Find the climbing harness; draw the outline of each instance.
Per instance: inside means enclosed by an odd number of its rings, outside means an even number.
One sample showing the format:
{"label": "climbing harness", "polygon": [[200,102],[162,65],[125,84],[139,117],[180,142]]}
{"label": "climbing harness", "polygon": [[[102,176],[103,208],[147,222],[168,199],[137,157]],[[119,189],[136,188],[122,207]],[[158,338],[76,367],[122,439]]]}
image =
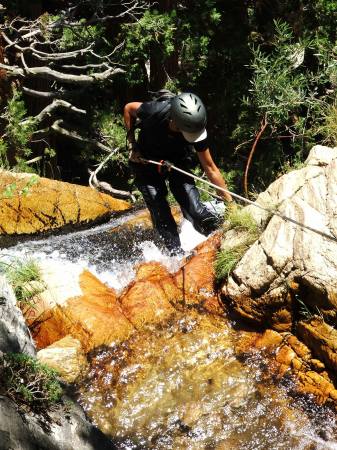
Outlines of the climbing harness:
{"label": "climbing harness", "polygon": [[[171,162],[162,160],[158,162],[158,161],[151,160],[143,158],[140,158],[141,161],[145,163],[153,164],[153,165],[166,167],[168,172],[174,170],[210,186],[214,188],[219,191],[230,194],[233,197],[241,201],[259,208],[269,213],[270,214],[275,215],[298,226],[299,226],[322,236],[337,243],[337,238],[317,229],[304,224],[297,221],[275,210],[264,207],[259,204],[239,195],[218,186],[213,183],[203,179],[195,175],[177,167],[172,164]],[[218,196],[208,191],[205,191],[217,198],[221,198]]]}

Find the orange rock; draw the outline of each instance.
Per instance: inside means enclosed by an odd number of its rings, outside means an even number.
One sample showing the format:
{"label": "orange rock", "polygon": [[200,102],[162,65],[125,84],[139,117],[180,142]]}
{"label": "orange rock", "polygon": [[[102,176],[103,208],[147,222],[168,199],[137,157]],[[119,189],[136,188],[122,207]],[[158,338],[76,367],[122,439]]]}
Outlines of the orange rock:
{"label": "orange rock", "polygon": [[214,314],[223,315],[223,309],[214,291],[213,280],[213,264],[217,247],[220,240],[218,235],[214,235],[211,239],[198,247],[194,256],[175,274],[169,273],[167,269],[157,262],[143,264],[138,267],[136,277],[118,298],[114,290],[108,287],[87,271],[79,274],[71,273],[56,277],[45,269],[45,274],[48,291],[41,294],[35,300],[35,308],[29,313],[29,323],[38,348],[43,348],[68,335],[78,339],[86,351],[102,345],[109,345],[126,340],[135,329],[140,330],[144,324],[156,324],[168,319],[177,310],[182,310],[186,307],[206,310]]}
{"label": "orange rock", "polygon": [[31,328],[34,340],[39,348],[43,348],[68,335],[78,339],[82,344],[83,348],[88,351],[102,344],[110,345],[114,342],[119,342],[128,338],[134,328],[124,314],[117,300],[115,291],[102,283],[88,271],[84,271],[80,276],[79,282],[83,295],[70,298],[63,303],[55,306],[45,312],[43,316],[40,316],[37,323],[31,323]]}
{"label": "orange rock", "polygon": [[297,330],[298,334],[306,345],[310,348],[315,355],[326,364],[326,366],[336,372],[337,370],[337,330],[329,325],[320,318],[319,317],[315,317],[308,321],[302,321],[298,323]]}
{"label": "orange rock", "polygon": [[111,212],[124,210],[130,207],[128,202],[116,199],[88,187],[44,178],[39,178],[36,184],[29,187],[28,194],[24,195],[20,193],[27,185],[31,179],[32,174],[16,174],[0,171],[0,188],[3,192],[7,186],[15,183],[16,185],[12,198],[2,199],[0,211],[0,234],[30,234],[58,228],[70,224],[77,224],[90,222],[111,214]]}
{"label": "orange rock", "polygon": [[180,292],[176,286],[171,276],[165,268],[158,263],[148,263],[140,266],[137,273],[136,279],[127,289],[119,299],[125,315],[138,330],[146,323],[157,323],[169,317],[175,310],[171,303],[177,300],[180,296]]}
{"label": "orange rock", "polygon": [[214,287],[214,263],[216,255],[221,243],[221,233],[216,233],[195,249],[195,255],[187,261],[175,276],[175,281],[181,293],[180,296],[185,304],[198,304],[210,312],[217,314],[223,314],[223,309]]}

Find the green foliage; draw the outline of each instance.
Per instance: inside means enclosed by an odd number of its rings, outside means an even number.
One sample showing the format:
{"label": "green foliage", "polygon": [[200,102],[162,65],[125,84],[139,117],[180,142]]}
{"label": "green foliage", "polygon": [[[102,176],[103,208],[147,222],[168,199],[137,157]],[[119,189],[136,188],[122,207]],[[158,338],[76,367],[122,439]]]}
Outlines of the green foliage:
{"label": "green foliage", "polygon": [[249,96],[243,99],[243,109],[240,120],[244,120],[244,126],[235,130],[234,136],[242,138],[252,138],[262,118],[266,119],[273,134],[284,128],[291,116],[297,113],[306,101],[307,78],[298,69],[303,61],[306,43],[292,43],[293,35],[290,28],[286,23],[278,21],[275,24],[275,34],[272,44],[273,51],[268,54],[259,46],[251,46],[252,56],[252,61],[250,66],[252,70],[252,76],[250,82]]}
{"label": "green foliage", "polygon": [[22,99],[22,93],[14,89],[12,98],[10,98],[4,112],[1,116],[5,123],[5,133],[2,137],[1,142],[2,142],[0,150],[1,152],[1,159],[4,164],[3,168],[8,168],[7,150],[9,147],[14,149],[15,151],[17,163],[14,169],[18,171],[31,171],[30,167],[26,165],[25,161],[31,154],[31,150],[29,146],[29,142],[36,125],[33,118],[26,118],[27,111],[23,100]]}
{"label": "green foliage", "polygon": [[317,133],[322,134],[322,142],[333,147],[337,146],[337,106],[336,101],[330,105],[331,104],[326,105],[322,119],[322,125],[317,129]]}
{"label": "green foliage", "polygon": [[258,226],[256,222],[250,213],[246,210],[240,206],[234,203],[235,204],[228,206],[225,217],[226,225],[226,229],[235,229],[248,231],[252,237],[257,238],[260,231]]}
{"label": "green foliage", "polygon": [[[32,259],[21,259],[15,258],[10,263],[6,262],[0,261],[0,272],[4,273],[11,284],[13,288],[18,302],[23,305],[30,304],[30,300],[36,295],[40,293],[44,290],[44,286],[41,280],[41,275],[40,268],[36,261]],[[33,282],[40,282],[38,283],[31,283]]]}
{"label": "green foliage", "polygon": [[[101,139],[106,145],[112,149],[118,149],[118,151],[110,158],[109,163],[115,165],[127,167],[128,163],[128,150],[126,147],[126,132],[124,122],[122,115],[116,113],[115,111],[117,108],[114,104],[111,109],[98,111],[96,114],[95,123],[95,127],[100,135]],[[102,159],[106,158],[106,154],[102,155]]]}
{"label": "green foliage", "polygon": [[253,218],[249,212],[235,204],[228,208],[225,217],[225,228],[228,232],[229,229],[234,229],[242,233],[238,244],[231,246],[227,246],[225,241],[221,250],[218,252],[215,263],[215,276],[218,283],[227,278],[238,262],[249,248],[257,239],[261,231]]}
{"label": "green foliage", "polygon": [[128,24],[122,25],[122,33],[125,40],[124,48],[122,54],[123,62],[128,63],[127,79],[130,84],[137,84],[144,81],[144,76],[145,62],[149,60],[152,52],[157,51],[163,59],[173,53],[174,49],[174,38],[176,31],[176,25],[175,21],[176,15],[174,9],[171,13],[161,14],[157,11],[151,11],[147,10],[139,21],[132,24]]}
{"label": "green foliage", "polygon": [[102,39],[104,32],[104,28],[100,25],[93,25],[85,26],[85,19],[79,22],[84,26],[82,27],[77,27],[63,28],[63,32],[62,37],[59,41],[59,47],[60,51],[69,51],[74,49],[83,48],[87,47],[94,42],[96,42]]}
{"label": "green foliage", "polygon": [[63,392],[55,371],[38,362],[35,358],[24,354],[8,353],[0,356],[0,393],[10,398],[19,405],[25,405],[35,412],[43,412],[43,409],[52,404],[60,401]]}
{"label": "green foliage", "polygon": [[245,245],[237,246],[231,249],[220,250],[217,255],[215,263],[215,278],[218,283],[222,281],[228,277],[231,272],[235,267],[237,263],[241,258],[249,247]]}
{"label": "green foliage", "polygon": [[8,147],[6,142],[2,139],[0,139],[0,168],[3,169],[8,170],[10,167],[7,155],[8,151]]}

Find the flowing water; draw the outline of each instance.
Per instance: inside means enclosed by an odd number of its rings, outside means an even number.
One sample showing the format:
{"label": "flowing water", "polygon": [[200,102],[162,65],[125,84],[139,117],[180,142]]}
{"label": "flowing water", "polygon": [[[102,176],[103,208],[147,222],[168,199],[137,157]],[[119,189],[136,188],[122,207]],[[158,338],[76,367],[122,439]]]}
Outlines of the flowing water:
{"label": "flowing water", "polygon": [[[276,386],[264,381],[264,361],[258,355],[244,363],[236,357],[234,349],[240,336],[223,317],[216,317],[194,310],[182,310],[176,312],[165,325],[147,326],[121,345],[100,349],[90,356],[90,371],[78,390],[78,399],[94,423],[111,437],[117,448],[123,450],[153,449],[160,450],[216,450],[337,449],[337,428],[335,416],[331,411],[303,400],[292,400],[288,394],[292,386]],[[179,258],[166,255],[151,231],[138,228],[133,233],[121,226],[131,215],[127,215],[92,229],[26,242],[1,251],[1,258],[32,256],[43,264],[52,261],[65,273],[70,266],[87,267],[103,281],[116,289],[121,289],[134,277],[134,265],[141,261],[158,260],[174,272],[179,266]],[[187,251],[204,239],[184,223],[182,240]]]}

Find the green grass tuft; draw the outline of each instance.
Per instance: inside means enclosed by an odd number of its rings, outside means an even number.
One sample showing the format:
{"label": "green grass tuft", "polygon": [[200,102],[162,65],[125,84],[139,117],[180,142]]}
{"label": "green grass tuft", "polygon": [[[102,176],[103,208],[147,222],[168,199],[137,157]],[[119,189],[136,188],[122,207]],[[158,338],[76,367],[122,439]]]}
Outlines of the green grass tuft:
{"label": "green grass tuft", "polygon": [[42,282],[39,286],[34,286],[31,282],[38,281],[36,282],[41,282],[41,275],[40,268],[36,261],[32,259],[28,259],[24,260],[16,258],[10,263],[4,262],[0,262],[0,272],[4,273],[8,280],[12,284],[18,303],[29,303],[30,299],[44,290]]}

